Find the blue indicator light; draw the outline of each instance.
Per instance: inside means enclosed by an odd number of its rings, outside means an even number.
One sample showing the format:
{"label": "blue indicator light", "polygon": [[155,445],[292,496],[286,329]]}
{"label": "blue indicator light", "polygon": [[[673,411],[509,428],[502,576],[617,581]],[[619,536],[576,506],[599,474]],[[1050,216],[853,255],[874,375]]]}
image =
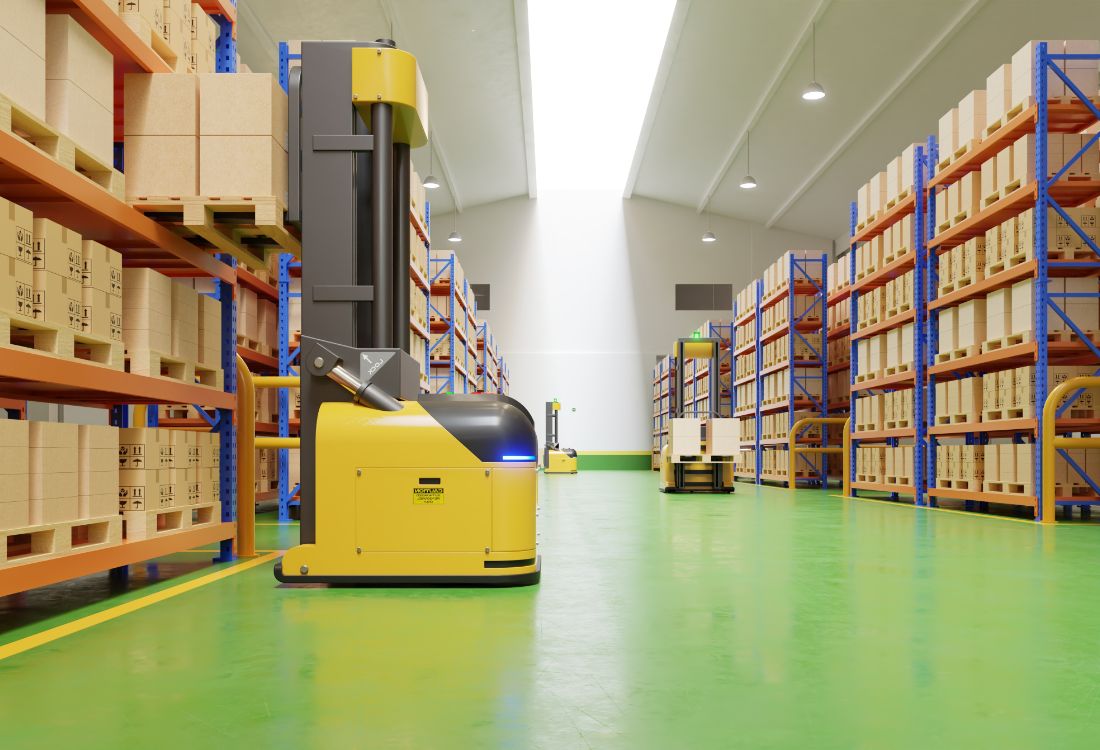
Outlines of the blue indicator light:
{"label": "blue indicator light", "polygon": [[511,462],[520,462],[535,461],[536,457],[532,455],[502,455],[502,461]]}

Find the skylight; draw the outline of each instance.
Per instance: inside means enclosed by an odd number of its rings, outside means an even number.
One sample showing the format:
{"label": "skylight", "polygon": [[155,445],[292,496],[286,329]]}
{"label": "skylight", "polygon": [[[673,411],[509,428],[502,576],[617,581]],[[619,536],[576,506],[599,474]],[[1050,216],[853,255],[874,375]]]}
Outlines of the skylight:
{"label": "skylight", "polygon": [[676,0],[529,0],[529,25],[537,182],[539,190],[584,189],[621,189],[628,174],[669,27]]}

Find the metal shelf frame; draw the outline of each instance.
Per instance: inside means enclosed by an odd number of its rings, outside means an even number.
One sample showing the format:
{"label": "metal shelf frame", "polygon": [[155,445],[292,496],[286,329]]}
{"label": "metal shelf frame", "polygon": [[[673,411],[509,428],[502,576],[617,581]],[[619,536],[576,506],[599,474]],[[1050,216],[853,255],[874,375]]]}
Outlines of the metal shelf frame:
{"label": "metal shelf frame", "polygon": [[[913,199],[902,201],[882,217],[857,231],[857,207],[855,202],[850,204],[849,221],[851,242],[849,254],[850,354],[850,413],[855,415],[857,398],[863,393],[875,390],[894,390],[894,386],[906,386],[912,381],[914,409],[913,450],[914,481],[912,493],[916,505],[921,506],[926,504],[926,466],[927,426],[924,395],[929,324],[926,306],[922,302],[926,286],[927,256],[925,225],[935,220],[926,221],[926,185],[936,160],[934,156],[935,140],[930,137],[926,146],[915,148],[913,169],[914,179]],[[856,281],[856,255],[859,245],[872,240],[888,226],[906,216],[911,210],[913,214],[914,237],[913,241],[914,309],[913,371],[888,384],[881,383],[882,378],[858,383],[858,301],[865,288],[868,292],[872,286],[864,278],[859,285]],[[874,438],[859,437],[853,420],[849,427],[851,444],[848,471],[852,496],[856,496],[859,489],[880,489],[856,480],[857,453],[860,443],[883,442],[892,447],[899,446],[899,437]],[[900,494],[910,494],[907,487],[881,485],[893,500],[897,500]],[[898,266],[898,272],[908,271],[907,259]],[[897,316],[897,324],[909,323],[908,316]]]}
{"label": "metal shelf frame", "polygon": [[[1026,111],[1002,128],[1011,131],[1005,138],[1032,132],[1036,135],[1035,166],[1036,183],[1033,198],[1033,242],[1035,258],[1027,274],[1005,274],[998,288],[1029,277],[1033,280],[1034,347],[1029,347],[1024,360],[1035,363],[1035,405],[1040,410],[1050,392],[1049,371],[1050,359],[1066,355],[1065,349],[1049,342],[1050,323],[1058,319],[1076,335],[1079,345],[1075,357],[1083,355],[1100,368],[1100,350],[1070,316],[1065,303],[1075,298],[1100,299],[1100,292],[1080,293],[1051,292],[1048,285],[1052,270],[1062,277],[1069,268],[1071,274],[1090,275],[1100,274],[1100,248],[1069,215],[1058,199],[1061,179],[1087,149],[1096,149],[1100,134],[1093,134],[1073,157],[1064,161],[1050,176],[1049,134],[1053,132],[1078,132],[1100,121],[1100,108],[1064,74],[1058,64],[1074,60],[1100,63],[1100,54],[1051,54],[1045,41],[1036,50],[1033,73],[1035,109],[1033,117]],[[1053,261],[1049,258],[1049,213],[1053,209],[1096,256],[1087,260]],[[937,505],[936,496],[961,498],[968,510],[980,510],[990,502],[1009,502],[1013,499],[940,489],[934,492],[937,434],[932,434],[928,442],[925,486],[931,497],[929,505]],[[928,365],[932,365],[939,347],[937,322],[942,305],[934,305],[938,289],[939,247],[932,247],[927,258],[926,304],[931,305],[927,352]],[[1055,498],[1053,506],[1072,512],[1072,506],[1078,506],[1085,517],[1094,505],[1100,505],[1100,477],[1093,477],[1061,448],[1056,452],[1094,493],[1090,496]],[[1030,439],[1033,443],[1033,486],[1038,494],[1044,480],[1044,432],[1030,423],[1012,425],[1011,437],[1016,444]],[[935,190],[960,178],[965,171],[973,171],[980,160],[977,156],[968,163],[950,166],[927,193],[928,220],[924,228],[930,243],[935,236]],[[974,370],[938,368],[928,375],[926,393],[928,419],[934,422],[936,413],[935,387],[937,372],[951,378],[986,370],[997,358],[991,354],[966,359],[979,361]],[[1074,102],[1050,102],[1049,81],[1056,75],[1072,93]],[[992,432],[979,423],[980,430],[944,434],[963,437],[967,445],[987,445]],[[1018,497],[1019,504],[1033,506],[1036,522],[1054,522],[1054,518],[1045,518],[1043,497]],[[1058,433],[1082,432],[1082,425],[1067,419],[1056,427]],[[1056,417],[1061,418],[1083,391],[1078,389],[1057,410]],[[1065,191],[1066,198],[1096,198]],[[1026,196],[1020,208],[1032,207],[1031,196]],[[1004,360],[1001,369],[1020,365]],[[929,150],[934,153],[935,141],[929,138]]]}

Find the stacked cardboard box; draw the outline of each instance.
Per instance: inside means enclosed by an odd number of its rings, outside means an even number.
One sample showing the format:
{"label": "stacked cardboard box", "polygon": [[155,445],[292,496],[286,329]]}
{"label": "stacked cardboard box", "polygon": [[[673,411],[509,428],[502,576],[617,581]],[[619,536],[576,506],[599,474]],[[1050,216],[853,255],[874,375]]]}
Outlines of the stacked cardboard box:
{"label": "stacked cardboard box", "polygon": [[82,247],[82,329],[84,334],[100,339],[122,342],[122,277],[121,254],[95,241],[83,240]]}
{"label": "stacked cardboard box", "polygon": [[73,17],[66,14],[49,14],[46,21],[46,121],[70,138],[104,165],[113,165],[114,127],[114,60],[112,54],[96,41]]}
{"label": "stacked cardboard box", "polygon": [[36,525],[75,520],[79,517],[79,472],[76,457],[78,453],[78,425],[72,424],[41,422],[30,422],[29,427],[30,469],[30,523]]}
{"label": "stacked cardboard box", "polygon": [[0,311],[18,317],[34,319],[33,307],[33,218],[30,211],[0,197]]}
{"label": "stacked cardboard box", "polygon": [[123,283],[123,339],[128,353],[151,352],[171,353],[164,351],[172,346],[172,281],[167,277],[151,269],[125,268],[122,273]]}
{"label": "stacked cardboard box", "polygon": [[221,305],[219,301],[206,294],[198,294],[198,350],[197,363],[202,367],[209,369],[218,369],[222,367]]}
{"label": "stacked cardboard box", "polygon": [[278,340],[278,309],[275,302],[265,299],[257,299],[257,334],[261,352],[269,354],[277,354]]}
{"label": "stacked cardboard box", "polygon": [[189,73],[191,69],[192,43],[192,0],[163,0],[164,6],[161,34],[175,56],[175,72],[180,73]]}
{"label": "stacked cardboard box", "polygon": [[197,293],[193,286],[183,282],[171,283],[171,354],[175,357],[191,362],[197,361],[198,353],[199,323],[198,313],[199,306]]}
{"label": "stacked cardboard box", "polygon": [[79,488],[79,500],[78,517],[83,519],[117,515],[119,496],[119,429],[110,426],[77,425]]}
{"label": "stacked cardboard box", "polygon": [[4,491],[0,498],[0,530],[22,528],[30,525],[30,476],[29,423],[21,420],[0,419],[0,480],[3,484]]}
{"label": "stacked cardboard box", "polygon": [[82,332],[82,239],[79,235],[49,220],[35,219],[33,223],[33,314],[37,321],[78,332]]}
{"label": "stacked cardboard box", "polygon": [[201,74],[212,73],[216,72],[217,52],[217,44],[220,33],[220,28],[217,22],[206,14],[200,5],[196,3],[191,6],[190,36],[191,40],[190,61],[190,69],[192,73]]}
{"label": "stacked cardboard box", "polygon": [[288,176],[287,137],[288,120],[287,97],[275,77],[269,74],[205,74],[199,76],[199,192],[207,196],[274,196],[287,203]]}
{"label": "stacked cardboard box", "polygon": [[125,104],[124,123],[126,178],[127,195],[133,197],[177,197],[198,195],[198,176],[199,118],[198,77],[184,74],[126,74],[124,81]]}
{"label": "stacked cardboard box", "polygon": [[237,334],[239,339],[244,339],[258,345],[259,339],[259,301],[255,292],[245,287],[237,287],[237,310],[238,314],[237,325]]}
{"label": "stacked cardboard box", "polygon": [[0,94],[12,101],[14,105],[41,120],[46,119],[46,23],[45,0],[5,0],[3,11],[0,15],[0,59],[3,63],[0,67]]}

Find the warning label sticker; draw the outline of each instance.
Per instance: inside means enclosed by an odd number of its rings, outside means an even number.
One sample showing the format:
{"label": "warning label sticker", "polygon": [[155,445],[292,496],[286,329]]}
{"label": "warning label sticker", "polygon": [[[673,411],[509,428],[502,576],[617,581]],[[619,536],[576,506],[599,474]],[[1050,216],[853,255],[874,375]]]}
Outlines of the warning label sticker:
{"label": "warning label sticker", "polygon": [[444,504],[444,491],[442,487],[413,487],[413,500],[414,504]]}

